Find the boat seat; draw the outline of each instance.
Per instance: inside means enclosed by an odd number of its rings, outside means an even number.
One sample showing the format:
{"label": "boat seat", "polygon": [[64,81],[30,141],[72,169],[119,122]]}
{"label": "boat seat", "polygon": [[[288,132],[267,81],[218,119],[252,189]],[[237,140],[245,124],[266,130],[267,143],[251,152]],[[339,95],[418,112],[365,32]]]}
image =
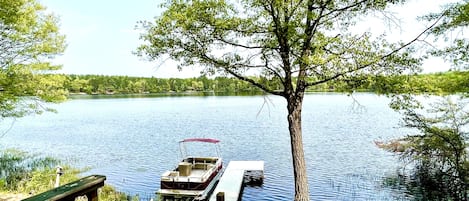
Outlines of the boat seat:
{"label": "boat seat", "polygon": [[212,158],[206,157],[208,158],[195,158],[195,163],[214,163],[218,160],[216,158]]}
{"label": "boat seat", "polygon": [[182,176],[189,176],[191,173],[192,169],[192,165],[190,163],[184,162],[180,162],[182,163],[179,163],[178,167],[179,175]]}
{"label": "boat seat", "polygon": [[195,163],[193,167],[193,169],[207,170],[208,168],[208,164],[200,163]]}

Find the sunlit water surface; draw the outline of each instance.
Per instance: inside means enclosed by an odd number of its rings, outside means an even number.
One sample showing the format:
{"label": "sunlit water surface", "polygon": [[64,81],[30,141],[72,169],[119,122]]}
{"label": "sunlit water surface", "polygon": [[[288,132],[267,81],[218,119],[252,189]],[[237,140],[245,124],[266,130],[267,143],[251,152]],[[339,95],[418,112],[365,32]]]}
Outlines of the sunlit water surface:
{"label": "sunlit water surface", "polygon": [[[231,160],[265,160],[265,184],[260,187],[245,187],[243,200],[292,200],[294,192],[293,176],[286,116],[286,103],[283,98],[274,96],[217,96],[195,97],[167,97],[152,98],[103,98],[74,99],[55,106],[59,113],[50,113],[18,119],[11,130],[0,140],[0,148],[15,148],[59,158],[82,167],[92,167],[86,174],[102,174],[107,176],[106,183],[114,185],[118,190],[147,197],[153,195],[159,187],[159,176],[166,170],[173,168],[179,159],[178,141],[184,138],[200,137],[220,139],[223,159],[226,163]],[[373,140],[388,139],[405,135],[399,127],[399,115],[388,107],[389,99],[371,94],[355,94],[353,98],[343,94],[308,94],[304,99],[303,120],[303,137],[307,166],[311,200],[408,200],[405,192],[383,186],[383,178],[395,174],[398,165],[396,157],[377,148],[374,144]],[[9,121],[2,121],[2,130],[8,129]]]}

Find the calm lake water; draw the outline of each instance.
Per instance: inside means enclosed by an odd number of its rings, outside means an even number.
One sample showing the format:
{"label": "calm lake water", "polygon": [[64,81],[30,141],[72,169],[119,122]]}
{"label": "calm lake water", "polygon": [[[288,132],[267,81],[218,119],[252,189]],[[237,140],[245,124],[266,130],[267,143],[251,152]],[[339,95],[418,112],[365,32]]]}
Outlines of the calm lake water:
{"label": "calm lake water", "polygon": [[[11,130],[0,140],[0,148],[16,148],[35,153],[56,157],[83,167],[92,167],[86,174],[102,174],[107,176],[106,182],[115,186],[121,191],[133,194],[152,195],[159,187],[159,176],[166,170],[173,168],[179,159],[178,141],[185,138],[199,137],[220,139],[222,155],[226,164],[231,160],[265,160],[265,184],[261,187],[246,187],[243,196],[243,200],[292,200],[294,192],[292,166],[286,116],[286,103],[283,98],[274,96],[217,96],[195,97],[168,97],[152,98],[74,99],[55,106],[59,113],[50,113],[18,119]],[[406,200],[410,198],[401,190],[392,189],[383,185],[383,177],[395,175],[398,162],[396,157],[377,148],[374,144],[373,140],[388,139],[405,135],[399,127],[400,115],[388,108],[389,99],[371,94],[355,94],[354,98],[359,104],[346,94],[309,94],[305,97],[303,113],[303,131],[311,198],[313,200]],[[10,123],[4,120],[0,129],[5,130]]]}

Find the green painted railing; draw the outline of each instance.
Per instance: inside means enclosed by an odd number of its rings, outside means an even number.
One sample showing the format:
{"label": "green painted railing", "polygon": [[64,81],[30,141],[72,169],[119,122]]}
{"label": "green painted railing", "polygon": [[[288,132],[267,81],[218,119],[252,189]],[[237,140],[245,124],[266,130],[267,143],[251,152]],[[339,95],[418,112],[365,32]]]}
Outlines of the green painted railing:
{"label": "green painted railing", "polygon": [[78,180],[58,187],[42,193],[22,200],[23,201],[74,201],[76,197],[87,195],[88,201],[98,201],[97,189],[103,186],[106,179],[106,177],[101,175],[92,175]]}

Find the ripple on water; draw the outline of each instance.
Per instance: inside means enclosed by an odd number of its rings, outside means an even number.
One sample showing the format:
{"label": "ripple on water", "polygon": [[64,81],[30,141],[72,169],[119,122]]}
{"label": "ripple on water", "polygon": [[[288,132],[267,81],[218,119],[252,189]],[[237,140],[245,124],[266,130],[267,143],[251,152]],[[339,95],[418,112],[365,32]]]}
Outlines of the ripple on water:
{"label": "ripple on water", "polygon": [[[54,106],[59,112],[19,119],[7,135],[0,139],[0,147],[12,147],[61,158],[71,158],[81,166],[93,168],[87,174],[102,174],[107,176],[107,183],[114,185],[121,191],[133,194],[152,195],[159,187],[159,177],[165,171],[174,167],[179,158],[178,141],[184,138],[195,137],[220,138],[225,165],[229,160],[264,160],[266,178],[263,187],[246,187],[242,200],[292,200],[294,192],[293,177],[285,102],[281,97],[269,97],[271,105],[260,111],[266,100],[261,96],[249,96],[247,97],[173,97],[122,99],[76,99]],[[310,94],[305,97],[303,113],[303,136],[311,196],[312,200],[391,200],[398,194],[404,194],[403,190],[390,190],[380,186],[381,178],[385,173],[394,172],[396,167],[395,158],[374,147],[373,140],[394,138],[400,134],[394,129],[398,124],[399,116],[388,108],[386,98],[368,94],[356,94],[354,98],[367,109],[356,113],[349,110],[354,101],[349,97],[341,94]]]}

